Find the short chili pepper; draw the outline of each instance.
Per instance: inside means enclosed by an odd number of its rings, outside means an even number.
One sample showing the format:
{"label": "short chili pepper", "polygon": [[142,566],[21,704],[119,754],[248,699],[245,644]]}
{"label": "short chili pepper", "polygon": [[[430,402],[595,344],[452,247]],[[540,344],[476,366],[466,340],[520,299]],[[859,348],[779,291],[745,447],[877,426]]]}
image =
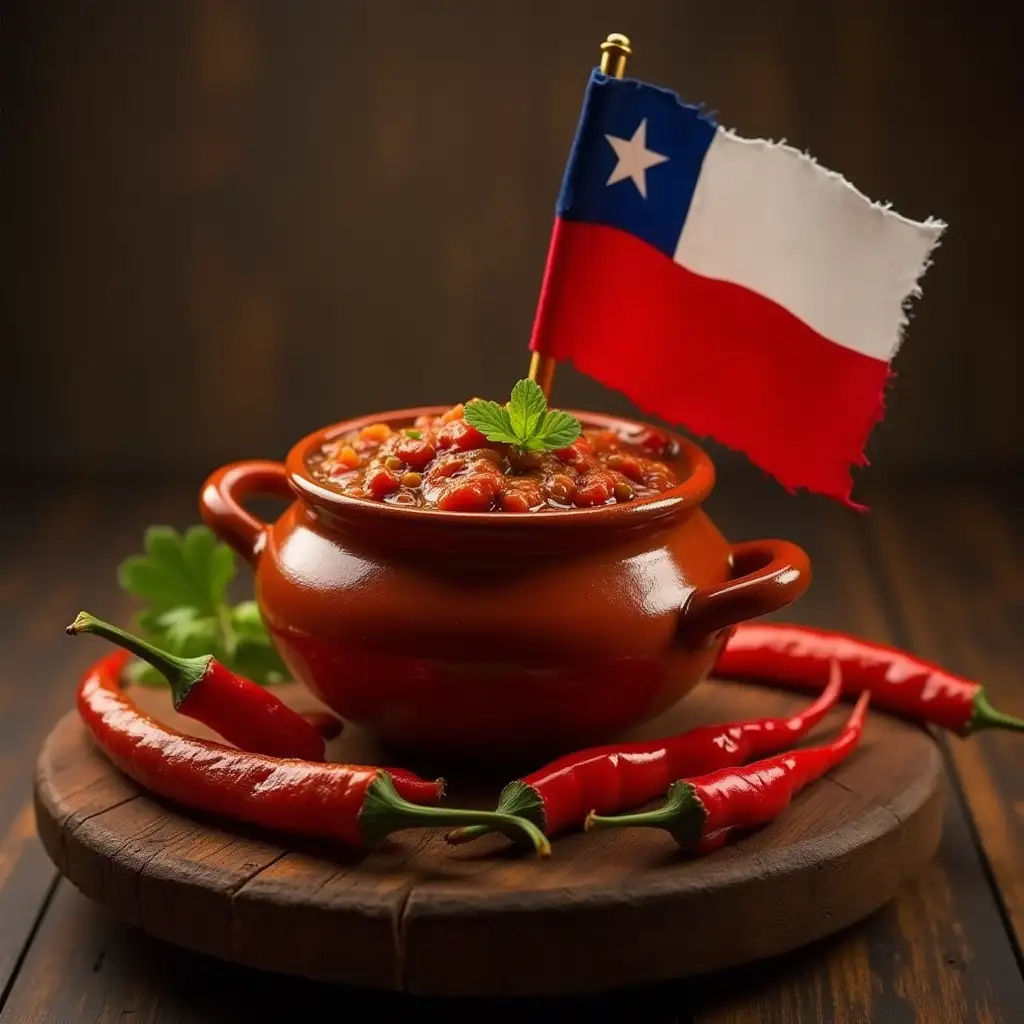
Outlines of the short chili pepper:
{"label": "short chili pepper", "polygon": [[339,718],[327,712],[318,711],[302,712],[302,717],[327,741],[337,738],[344,730],[344,724]]}
{"label": "short chili pepper", "polygon": [[797,793],[848,757],[860,741],[870,696],[865,692],[859,699],[840,735],[827,745],[790,751],[737,768],[727,768],[695,778],[678,780],[669,788],[664,806],[653,810],[614,817],[602,817],[592,810],[586,820],[586,831],[623,827],[653,827],[667,830],[682,848],[699,853],[708,853],[722,846],[734,832],[750,830],[774,820],[787,808]]}
{"label": "short chili pepper", "polygon": [[769,682],[800,689],[814,686],[828,661],[837,660],[842,668],[845,693],[869,692],[876,707],[935,724],[964,737],[988,727],[1024,732],[1024,721],[992,708],[982,686],[900,650],[838,632],[798,625],[769,623],[745,623],[737,626],[722,652],[713,672],[727,678]]}
{"label": "short chili pepper", "polygon": [[318,729],[265,688],[231,672],[210,655],[194,658],[181,658],[162,651],[149,643],[82,611],[66,631],[69,635],[92,633],[111,641],[156,668],[168,680],[175,710],[208,726],[225,739],[244,750],[276,756],[322,761],[325,755],[324,737]]}
{"label": "short chili pepper", "polygon": [[143,713],[120,687],[120,675],[129,654],[121,650],[90,667],[78,689],[78,710],[97,743],[117,768],[145,788],[183,806],[281,832],[332,839],[360,849],[375,846],[393,832],[412,827],[440,827],[478,823],[499,829],[517,839],[528,838],[542,856],[550,855],[550,844],[530,822],[493,812],[424,806],[411,801],[437,801],[443,793],[443,780],[430,781],[398,769],[275,758],[188,736],[164,725]]}
{"label": "short chili pepper", "polygon": [[[496,810],[528,818],[549,836],[584,823],[587,812],[595,807],[604,812],[625,810],[661,796],[674,779],[735,765],[789,746],[817,725],[838,700],[843,686],[838,665],[826,666],[829,682],[815,702],[796,715],[699,727],[669,738],[592,748],[557,759],[536,772],[510,784],[503,790]],[[485,827],[475,826],[457,830],[446,837],[453,844],[465,843],[489,830]]]}

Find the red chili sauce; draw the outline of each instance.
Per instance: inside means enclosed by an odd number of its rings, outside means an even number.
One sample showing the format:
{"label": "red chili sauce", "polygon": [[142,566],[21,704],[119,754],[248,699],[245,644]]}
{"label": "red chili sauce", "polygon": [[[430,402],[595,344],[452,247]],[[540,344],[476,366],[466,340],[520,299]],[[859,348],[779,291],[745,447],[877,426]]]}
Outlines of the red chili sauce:
{"label": "red chili sauce", "polygon": [[402,506],[465,512],[537,512],[608,505],[654,496],[675,486],[678,480],[668,465],[657,459],[677,456],[676,445],[662,432],[646,427],[628,441],[611,430],[587,429],[568,449],[524,454],[503,443],[492,442],[464,419],[464,406],[460,403],[440,416],[420,416],[411,427],[393,429],[381,422],[350,432],[325,444],[307,460],[311,476],[349,496]]}

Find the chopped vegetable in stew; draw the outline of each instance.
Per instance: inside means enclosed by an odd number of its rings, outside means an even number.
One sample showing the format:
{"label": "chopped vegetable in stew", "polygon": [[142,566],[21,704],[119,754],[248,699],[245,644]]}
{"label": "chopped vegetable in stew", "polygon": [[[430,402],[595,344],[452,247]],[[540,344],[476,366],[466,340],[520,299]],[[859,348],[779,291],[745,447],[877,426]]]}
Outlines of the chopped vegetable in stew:
{"label": "chopped vegetable in stew", "polygon": [[663,432],[647,427],[628,440],[611,430],[587,429],[568,447],[557,451],[524,452],[511,445],[490,441],[464,418],[465,408],[461,403],[439,416],[423,416],[404,429],[377,422],[332,440],[311,456],[308,465],[313,477],[349,496],[403,506],[469,512],[499,511],[521,513],[602,506],[654,496],[678,484],[672,469],[659,459],[676,457],[676,445]]}

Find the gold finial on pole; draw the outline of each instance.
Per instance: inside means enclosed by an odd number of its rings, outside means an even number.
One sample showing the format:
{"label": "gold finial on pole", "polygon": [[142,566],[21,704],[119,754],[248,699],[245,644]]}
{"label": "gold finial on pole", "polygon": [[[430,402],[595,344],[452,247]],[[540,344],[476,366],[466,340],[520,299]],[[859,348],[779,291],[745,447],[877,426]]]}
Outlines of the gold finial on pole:
{"label": "gold finial on pole", "polygon": [[611,33],[601,45],[602,55],[600,65],[601,72],[612,77],[623,78],[627,59],[632,53],[630,40],[624,35],[617,33]]}
{"label": "gold finial on pole", "polygon": [[[633,54],[629,38],[619,33],[611,33],[601,45],[600,71],[611,77],[620,78],[624,76],[627,58]],[[538,352],[533,352],[531,358],[528,377],[539,385],[545,396],[549,398],[557,364],[555,360]]]}

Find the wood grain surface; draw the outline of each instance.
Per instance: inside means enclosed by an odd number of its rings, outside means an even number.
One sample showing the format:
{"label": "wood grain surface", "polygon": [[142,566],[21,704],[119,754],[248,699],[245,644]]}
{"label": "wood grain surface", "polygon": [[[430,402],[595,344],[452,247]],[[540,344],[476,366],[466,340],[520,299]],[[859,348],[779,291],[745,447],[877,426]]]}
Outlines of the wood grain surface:
{"label": "wood grain surface", "polygon": [[[879,551],[896,599],[904,610],[895,638],[933,659],[983,683],[994,706],[1024,719],[1024,676],[1020,660],[1021,627],[1024,622],[1024,537],[1020,531],[1024,510],[1020,494],[1005,488],[987,501],[970,492],[905,487],[898,490],[874,522]],[[956,767],[959,780],[1019,947],[1024,943],[1024,752],[1019,736],[989,732],[968,743],[947,737],[942,743]],[[928,593],[928,602],[914,599],[921,593]]]}
{"label": "wood grain surface", "polygon": [[[83,605],[98,614],[126,617],[112,574],[117,559],[137,550],[145,524],[164,521],[182,527],[196,521],[194,498],[199,477],[168,484],[138,480],[38,486],[26,481],[0,489],[0,510],[6,526],[0,616],[0,865],[0,1019],[1,1024],[76,1024],[95,1021],[200,1024],[229,1021],[315,1019],[344,1012],[358,1019],[422,1020],[425,1014],[469,1013],[504,1020],[505,1004],[417,997],[315,983],[234,966],[162,943],[106,914],[64,882],[54,885],[55,872],[31,829],[30,795],[33,760],[46,733],[69,707],[76,676],[97,653],[86,641],[64,641],[60,628]],[[1020,749],[1014,737],[984,736],[946,743],[949,787],[939,854],[891,903],[863,922],[803,950],[693,980],[589,998],[526,1000],[514,1010],[532,1019],[771,1024],[778,1022],[1004,1022],[1016,1024],[1024,999],[1019,949],[1009,924],[1021,877]],[[810,498],[791,498],[768,484],[738,485],[727,477],[710,500],[711,514],[732,538],[783,535],[805,546],[815,561],[816,580],[791,617],[898,643],[985,678],[994,701],[1020,713],[1018,667],[1024,648],[1016,630],[1022,595],[1014,580],[1024,579],[1024,492],[1017,484],[877,484],[867,496],[873,512],[862,517]],[[983,751],[984,776],[973,786],[962,766],[971,750]]]}
{"label": "wood grain surface", "polygon": [[[938,843],[942,818],[941,758],[926,731],[880,714],[871,718],[859,751],[824,781],[798,797],[787,814],[767,828],[709,858],[686,859],[666,833],[638,830],[560,839],[550,862],[510,855],[501,836],[454,851],[437,831],[414,830],[366,858],[342,851],[319,852],[176,810],[140,793],[97,752],[74,711],[63,718],[44,744],[36,775],[37,819],[43,843],[58,867],[83,893],[154,936],[222,959],[322,980],[449,996],[562,995],[650,984],[778,955],[851,925],[888,902],[903,881],[926,868]],[[637,732],[639,736],[672,735],[702,723],[790,714],[807,703],[802,697],[734,684],[707,682],[666,716]],[[369,750],[348,732],[332,744],[332,760],[386,763],[386,752]],[[850,709],[840,708],[808,740],[819,743],[839,728]],[[300,687],[281,687],[280,696],[297,708],[309,703]],[[456,772],[449,772],[451,804],[468,802]],[[153,712],[161,721],[171,719],[169,702],[162,690]],[[496,802],[497,786],[484,805]]]}
{"label": "wood grain surface", "polygon": [[[0,280],[14,382],[0,408],[4,436],[32,421],[35,444],[4,446],[0,464],[122,471],[205,471],[236,457],[280,457],[294,440],[325,423],[381,409],[503,395],[528,365],[526,346],[541,280],[555,202],[597,46],[612,31],[626,32],[635,44],[629,72],[707,106],[744,137],[785,139],[843,174],[864,193],[917,220],[935,214],[951,225],[914,309],[887,415],[868,452],[875,466],[1014,464],[1024,461],[1024,404],[1017,400],[1024,371],[1017,256],[1022,148],[1016,143],[1023,65],[1010,11],[968,0],[893,0],[685,3],[678,0],[522,0],[514,5],[482,2],[202,0],[174,3],[5,0],[0,56],[6,113],[0,124],[7,259]],[[629,412],[623,398],[564,366],[554,393],[562,406]],[[723,447],[715,461],[737,464]]]}

